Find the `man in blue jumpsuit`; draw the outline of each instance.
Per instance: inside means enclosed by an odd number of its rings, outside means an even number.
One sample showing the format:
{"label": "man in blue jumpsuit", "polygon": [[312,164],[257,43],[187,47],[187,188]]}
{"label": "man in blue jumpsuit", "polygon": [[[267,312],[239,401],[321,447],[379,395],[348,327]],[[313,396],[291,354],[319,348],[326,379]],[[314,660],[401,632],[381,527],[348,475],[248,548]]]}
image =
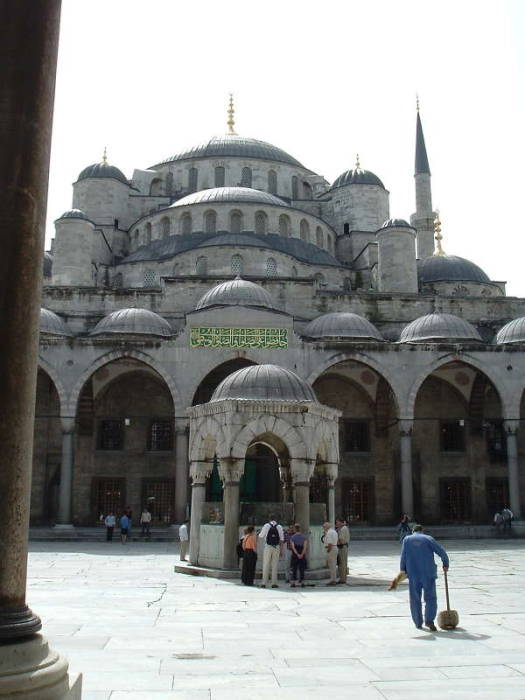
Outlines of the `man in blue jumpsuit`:
{"label": "man in blue jumpsuit", "polygon": [[447,571],[449,566],[449,559],[445,550],[430,536],[422,533],[422,525],[416,525],[413,529],[413,534],[406,537],[403,541],[400,566],[400,570],[405,572],[409,579],[409,591],[411,616],[417,628],[422,628],[423,622],[421,596],[422,590],[425,602],[425,626],[436,632],[434,621],[437,613],[437,604],[436,587],[437,569],[434,559],[434,554],[438,555],[442,561],[444,570]]}

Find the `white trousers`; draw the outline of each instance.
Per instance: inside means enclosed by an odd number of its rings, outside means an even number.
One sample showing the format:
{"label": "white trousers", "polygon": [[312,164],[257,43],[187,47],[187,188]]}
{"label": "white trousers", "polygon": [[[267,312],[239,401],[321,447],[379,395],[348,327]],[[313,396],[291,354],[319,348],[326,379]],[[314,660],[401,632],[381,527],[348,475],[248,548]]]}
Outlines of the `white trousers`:
{"label": "white trousers", "polygon": [[337,582],[337,559],[338,551],[337,547],[333,546],[331,550],[326,554],[327,560],[327,564],[330,574],[330,582]]}
{"label": "white trousers", "polygon": [[263,563],[262,584],[267,586],[271,570],[272,585],[277,585],[278,581],[278,564],[280,556],[280,546],[272,546],[265,543],[263,554]]}

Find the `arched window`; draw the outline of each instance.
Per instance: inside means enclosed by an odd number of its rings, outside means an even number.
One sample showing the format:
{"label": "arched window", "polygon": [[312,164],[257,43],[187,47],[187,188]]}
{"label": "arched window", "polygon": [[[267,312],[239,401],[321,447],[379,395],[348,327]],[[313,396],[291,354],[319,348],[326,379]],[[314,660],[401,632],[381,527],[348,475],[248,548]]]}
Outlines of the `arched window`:
{"label": "arched window", "polygon": [[188,182],[188,188],[190,192],[195,192],[198,188],[198,172],[197,168],[193,167],[189,169]]}
{"label": "arched window", "polygon": [[255,217],[255,233],[263,234],[267,232],[267,215],[263,212],[256,212]]}
{"label": "arched window", "polygon": [[162,238],[165,238],[169,236],[171,227],[170,221],[168,217],[164,217],[161,221],[161,234]]}
{"label": "arched window", "polygon": [[312,198],[312,190],[311,185],[307,182],[303,182],[303,191],[304,199],[311,200]]}
{"label": "arched window", "polygon": [[152,228],[151,223],[147,222],[145,229],[145,244],[148,245],[151,243],[152,235]]}
{"label": "arched window", "polygon": [[204,256],[202,256],[197,259],[196,264],[196,274],[199,275],[203,276],[207,275],[207,258]]}
{"label": "arched window", "polygon": [[166,177],[166,195],[168,196],[172,196],[173,194],[173,173],[169,172]]}
{"label": "arched window", "polygon": [[237,275],[241,275],[243,272],[243,258],[237,254],[231,257],[231,270],[232,274]]}
{"label": "arched window", "polygon": [[233,211],[230,215],[230,233],[241,233],[242,229],[242,216],[241,212],[237,211]]}
{"label": "arched window", "polygon": [[225,183],[225,168],[222,166],[217,166],[219,167],[215,167],[215,187],[224,187]]}
{"label": "arched window", "polygon": [[310,231],[308,222],[306,220],[302,219],[300,223],[300,238],[304,241],[309,241],[310,239]]}
{"label": "arched window", "polygon": [[186,213],[182,216],[181,221],[181,230],[182,234],[188,234],[192,233],[192,218],[190,213]]}
{"label": "arched window", "polygon": [[143,286],[146,287],[154,287],[158,286],[158,283],[156,277],[155,271],[151,269],[147,269],[144,271]]}
{"label": "arched window", "polygon": [[291,270],[291,275],[292,277],[296,277],[298,276],[298,272],[296,267],[294,265]]}
{"label": "arched window", "polygon": [[113,281],[113,288],[116,289],[122,289],[123,285],[123,277],[122,273],[118,273],[114,276]]}
{"label": "arched window", "polygon": [[275,259],[271,257],[267,259],[266,264],[266,276],[269,277],[275,277],[277,274],[277,264]]}
{"label": "arched window", "polygon": [[244,187],[252,187],[252,172],[251,168],[247,167],[243,167],[242,169],[241,176],[241,186]]}
{"label": "arched window", "polygon": [[140,228],[137,228],[134,232],[134,248],[136,249],[139,247],[140,243]]}
{"label": "arched window", "polygon": [[270,170],[268,173],[268,192],[275,194],[277,193],[277,174],[274,170]]}
{"label": "arched window", "polygon": [[153,196],[159,196],[163,194],[162,189],[162,180],[158,178],[156,178],[151,182],[150,189],[150,195]]}
{"label": "arched window", "polygon": [[318,226],[316,229],[316,243],[318,247],[324,247],[324,236],[322,228]]}
{"label": "arched window", "polygon": [[292,199],[298,199],[298,180],[297,176],[292,176]]}
{"label": "arched window", "polygon": [[333,245],[332,236],[329,234],[327,234],[327,245],[328,249],[332,254],[333,250]]}
{"label": "arched window", "polygon": [[284,214],[279,216],[279,234],[285,237],[290,237],[291,233],[290,218]]}
{"label": "arched window", "polygon": [[205,228],[205,233],[215,233],[217,229],[217,216],[215,211],[207,211],[204,218]]}

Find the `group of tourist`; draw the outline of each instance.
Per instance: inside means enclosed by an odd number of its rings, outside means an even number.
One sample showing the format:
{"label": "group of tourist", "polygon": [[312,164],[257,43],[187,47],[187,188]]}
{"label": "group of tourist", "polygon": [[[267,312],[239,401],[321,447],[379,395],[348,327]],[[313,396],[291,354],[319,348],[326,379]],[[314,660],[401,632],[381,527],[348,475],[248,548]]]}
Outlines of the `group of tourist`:
{"label": "group of tourist", "polygon": [[[111,542],[113,538],[114,530],[118,522],[120,533],[120,539],[123,545],[127,542],[128,537],[131,533],[132,521],[132,509],[128,506],[125,507],[121,515],[117,517],[112,510],[105,516],[101,515],[99,520],[103,521],[106,529],[106,541]],[[148,508],[144,507],[140,517],[141,535],[150,538],[150,531],[152,515]]]}
{"label": "group of tourist", "polygon": [[[275,515],[271,515],[268,521],[257,535],[254,526],[249,526],[244,530],[244,534],[238,547],[238,553],[242,561],[241,579],[244,585],[253,585],[257,560],[257,539],[264,541],[261,588],[265,588],[271,583],[271,588],[278,588],[278,567],[280,559],[284,559],[285,580],[292,587],[305,587],[304,577],[307,566],[308,544],[307,536],[299,523],[288,526],[286,530],[279,524]],[[326,585],[346,584],[347,574],[348,547],[350,536],[349,530],[344,519],[338,518],[334,529],[329,522],[324,524],[322,540],[326,553],[327,565],[330,572],[330,580]]]}

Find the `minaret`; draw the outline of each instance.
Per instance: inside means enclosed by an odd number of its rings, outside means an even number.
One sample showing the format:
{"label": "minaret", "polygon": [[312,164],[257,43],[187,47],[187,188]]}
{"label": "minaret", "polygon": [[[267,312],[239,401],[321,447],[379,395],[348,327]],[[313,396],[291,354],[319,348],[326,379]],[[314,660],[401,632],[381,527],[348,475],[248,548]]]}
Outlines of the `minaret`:
{"label": "minaret", "polygon": [[415,174],[416,211],[411,218],[411,225],[417,229],[417,259],[423,259],[434,254],[434,224],[435,214],[432,209],[431,176],[419,108],[419,99],[417,101],[416,138],[415,161]]}

